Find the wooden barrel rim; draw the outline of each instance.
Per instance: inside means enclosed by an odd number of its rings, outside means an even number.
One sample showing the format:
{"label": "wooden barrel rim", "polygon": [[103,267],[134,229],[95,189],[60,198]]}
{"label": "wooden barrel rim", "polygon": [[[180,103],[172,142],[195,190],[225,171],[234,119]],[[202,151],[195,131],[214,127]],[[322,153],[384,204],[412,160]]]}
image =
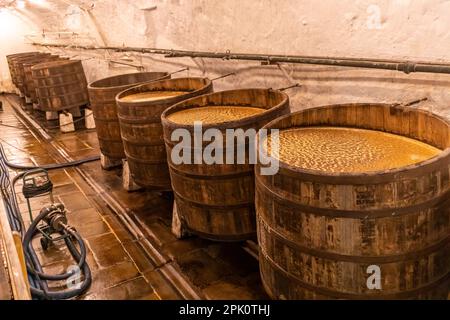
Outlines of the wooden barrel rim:
{"label": "wooden barrel rim", "polygon": [[42,53],[44,54],[39,54],[21,57],[17,58],[19,59],[14,62],[18,64],[19,71],[21,71],[20,69],[24,70],[23,69],[24,66],[30,64],[38,64],[44,58],[51,57],[51,54]]}
{"label": "wooden barrel rim", "polygon": [[[260,91],[273,92],[281,96],[280,101],[277,105],[272,106],[262,113],[242,119],[231,121],[208,124],[203,124],[203,129],[215,128],[222,130],[234,128],[238,128],[268,119],[273,118],[273,114],[275,114],[289,103],[289,96],[285,93],[281,91],[271,89],[259,88],[248,88],[244,89],[240,89],[230,90],[212,93],[186,100],[174,105],[163,112],[161,119],[164,127],[171,129],[182,128],[192,131],[194,130],[194,125],[181,124],[173,122],[168,119],[169,115],[183,110],[214,106],[213,104],[205,106],[203,106],[196,104],[197,100],[203,99],[216,96],[249,91]],[[236,102],[236,106],[242,107],[243,105]],[[259,107],[263,109],[263,106]]]}
{"label": "wooden barrel rim", "polygon": [[[345,185],[359,185],[376,184],[388,182],[394,180],[404,179],[417,177],[418,174],[426,174],[443,167],[444,165],[449,163],[449,160],[446,155],[442,154],[425,161],[405,167],[397,168],[385,171],[380,171],[381,174],[376,174],[377,171],[366,173],[329,173],[318,171],[303,169],[279,161],[280,166],[279,171],[280,174],[287,174],[293,177],[310,181],[321,183]],[[256,166],[259,171],[262,166],[259,162]]]}
{"label": "wooden barrel rim", "polygon": [[16,57],[28,55],[34,55],[39,53],[41,52],[36,51],[34,52],[29,52],[19,53],[7,55],[6,57],[9,59]]}
{"label": "wooden barrel rim", "polygon": [[[301,178],[306,178],[311,181],[326,182],[330,184],[361,184],[380,183],[395,180],[404,175],[411,176],[417,176],[418,173],[426,173],[443,167],[441,165],[450,164],[450,146],[436,156],[424,161],[414,164],[402,167],[379,171],[374,171],[363,173],[334,173],[301,168],[294,166],[279,160],[279,164],[280,172],[288,172],[292,177]],[[395,107],[395,105],[385,104],[363,103],[347,104],[330,105],[307,109],[281,117],[267,124],[263,129],[277,129],[277,125],[285,119],[296,116],[315,110],[326,109],[337,107],[365,106],[366,105],[384,107]],[[428,111],[406,107],[402,107],[403,110],[421,113],[428,116],[432,116],[438,119],[450,127],[450,123],[445,119]],[[261,139],[258,134],[258,141]],[[257,167],[262,166],[258,163]],[[353,125],[352,128],[358,128]],[[259,149],[259,143],[257,145]]]}
{"label": "wooden barrel rim", "polygon": [[[76,65],[82,62],[80,61],[82,60],[60,60],[56,61],[53,61],[41,63],[36,65],[32,67],[32,71],[38,72],[47,69],[54,69],[64,66]],[[72,73],[63,72],[62,74],[66,75],[67,74],[74,74]]]}
{"label": "wooden barrel rim", "polygon": [[[166,78],[170,74],[166,72],[139,72],[137,73],[130,73],[112,76],[100,79],[92,82],[88,85],[88,89],[94,92],[98,91],[101,92],[110,89],[115,91],[119,90],[120,91],[124,91],[121,89],[126,89],[132,86],[140,85],[144,82],[137,82],[136,84],[130,83],[125,83],[121,85],[115,86],[107,85],[103,85],[103,84],[116,79],[125,79],[130,76],[137,75],[149,75],[149,76],[154,74],[155,76],[159,74],[162,76],[160,77],[156,77],[155,80],[150,81],[157,81]],[[107,104],[107,101],[102,103]],[[149,82],[148,80],[143,83]]]}
{"label": "wooden barrel rim", "polygon": [[[169,104],[176,103],[182,101],[188,100],[192,97],[196,97],[203,92],[208,92],[213,85],[211,80],[207,78],[201,77],[187,77],[183,78],[166,79],[157,81],[153,81],[142,84],[129,89],[122,92],[117,95],[116,100],[119,106],[128,107],[150,107],[154,105]],[[158,85],[164,82],[173,83],[180,82],[186,80],[205,81],[205,84],[200,88],[182,95],[167,98],[154,101],[147,101],[139,102],[127,101],[121,100],[130,95],[140,93],[153,91],[152,88],[157,88]],[[121,119],[120,112],[118,112],[120,120]],[[142,91],[147,88],[149,90]],[[127,120],[126,118],[123,120]]]}
{"label": "wooden barrel rim", "polygon": [[44,62],[42,62],[42,60],[24,63],[23,66],[27,68],[29,68],[30,73],[32,73],[33,72],[32,67],[43,63],[48,62],[59,60],[69,61],[68,60],[67,58],[62,58],[59,56],[55,55],[51,55],[49,56],[45,56],[44,60],[47,60]]}
{"label": "wooden barrel rim", "polygon": [[35,63],[40,61],[43,57],[49,57],[53,56],[49,53],[38,53],[40,54],[25,56],[19,58],[20,62],[22,65]]}
{"label": "wooden barrel rim", "polygon": [[13,69],[14,67],[16,69],[20,63],[24,63],[24,61],[31,60],[35,59],[37,57],[44,56],[46,55],[36,54],[35,55],[31,55],[21,56],[15,57],[10,60],[13,65]]}
{"label": "wooden barrel rim", "polygon": [[[23,64],[23,66],[28,68],[38,64],[40,63],[41,59],[36,59],[35,61],[27,62]],[[45,56],[48,58],[44,58],[47,59],[60,59],[59,56],[54,55]]]}

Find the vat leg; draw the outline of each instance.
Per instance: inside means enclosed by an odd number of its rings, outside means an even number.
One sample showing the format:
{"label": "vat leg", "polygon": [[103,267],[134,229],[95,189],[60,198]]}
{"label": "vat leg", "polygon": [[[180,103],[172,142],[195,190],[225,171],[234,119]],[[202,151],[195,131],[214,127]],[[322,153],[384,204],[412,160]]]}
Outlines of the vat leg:
{"label": "vat leg", "polygon": [[128,161],[124,160],[123,161],[123,187],[126,191],[131,192],[141,190],[139,189],[143,189],[135,183],[132,176],[129,168]]}
{"label": "vat leg", "polygon": [[73,118],[72,114],[68,113],[67,114],[63,113],[59,114],[60,130],[63,133],[75,132],[75,126],[73,122]]}
{"label": "vat leg", "polygon": [[50,121],[53,120],[57,120],[59,119],[59,115],[58,112],[53,112],[47,111],[46,114],[46,120]]}
{"label": "vat leg", "polygon": [[122,159],[117,159],[111,158],[102,154],[101,155],[101,165],[104,170],[110,170],[114,168],[119,167],[122,165]]}
{"label": "vat leg", "polygon": [[183,224],[178,213],[176,201],[174,201],[173,209],[172,226],[172,232],[178,240],[179,239],[183,239],[189,237],[190,235],[189,233],[183,225]]}
{"label": "vat leg", "polygon": [[85,125],[87,129],[95,129],[96,127],[95,121],[93,115],[93,111],[90,109],[85,109]]}

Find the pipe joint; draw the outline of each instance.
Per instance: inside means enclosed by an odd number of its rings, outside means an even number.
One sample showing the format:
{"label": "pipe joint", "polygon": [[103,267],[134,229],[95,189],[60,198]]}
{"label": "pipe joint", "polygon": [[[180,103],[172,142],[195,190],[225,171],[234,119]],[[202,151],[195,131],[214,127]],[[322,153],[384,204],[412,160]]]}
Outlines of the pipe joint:
{"label": "pipe joint", "polygon": [[416,64],[414,63],[409,62],[405,62],[398,65],[398,71],[402,71],[406,74],[410,74],[411,73],[416,72]]}

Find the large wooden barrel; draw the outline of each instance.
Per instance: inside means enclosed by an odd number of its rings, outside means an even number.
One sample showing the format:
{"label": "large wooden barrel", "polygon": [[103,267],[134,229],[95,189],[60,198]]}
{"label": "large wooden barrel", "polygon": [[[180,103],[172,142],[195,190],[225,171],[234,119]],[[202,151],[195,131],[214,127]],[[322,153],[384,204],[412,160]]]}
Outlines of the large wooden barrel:
{"label": "large wooden barrel", "polygon": [[22,53],[19,53],[7,55],[6,57],[10,73],[12,81],[15,86],[16,83],[15,79],[14,66],[14,60],[22,56],[22,57],[24,56],[37,54],[39,52],[26,52]]}
{"label": "large wooden barrel", "polygon": [[65,60],[55,55],[46,55],[44,56],[40,56],[33,59],[28,60],[22,64],[23,80],[23,92],[26,97],[29,98],[32,103],[37,103],[37,99],[36,92],[35,82],[32,76],[31,68],[36,65],[42,63],[52,61],[61,60]]}
{"label": "large wooden barrel", "polygon": [[[178,78],[153,82],[135,87],[121,93],[117,97],[118,115],[125,152],[131,174],[135,182],[143,187],[166,191],[171,189],[171,185],[161,120],[161,114],[169,107],[181,101],[204,94],[212,92],[213,88],[212,82],[206,78]],[[144,99],[139,101],[128,98],[134,95],[151,94],[153,92],[160,94],[173,92],[178,94],[149,101]]]}
{"label": "large wooden barrel", "polygon": [[280,161],[280,170],[273,176],[260,175],[261,163],[256,168],[256,202],[260,251],[260,266],[263,283],[270,296],[277,299],[446,299],[449,288],[450,262],[450,181],[450,123],[431,113],[414,109],[382,104],[349,104],[308,109],[274,121],[264,128],[282,130],[318,126],[348,127],[376,130],[399,135],[421,141],[444,151],[429,159],[412,165],[380,171],[345,173],[331,173],[301,168]]}
{"label": "large wooden barrel", "polygon": [[[204,238],[217,241],[239,241],[249,239],[256,235],[256,222],[254,200],[254,163],[249,162],[250,144],[248,138],[244,141],[236,139],[227,142],[226,135],[227,130],[242,129],[245,133],[252,129],[257,130],[274,119],[290,112],[289,98],[284,92],[267,89],[243,89],[220,92],[185,101],[170,108],[163,113],[162,120],[171,176],[172,185],[175,195],[177,210],[184,227],[192,233]],[[194,124],[181,124],[171,120],[171,116],[183,111],[206,108],[215,106],[223,106],[237,108],[262,108],[261,113],[231,121],[203,124],[203,132],[209,129],[217,129],[222,135],[223,145],[222,150],[236,159],[243,154],[238,154],[239,147],[244,147],[246,157],[240,161],[221,161],[225,164],[216,163],[208,164],[202,160],[200,164],[191,159],[191,164],[174,162],[171,156],[172,151],[179,141],[172,141],[171,137],[176,129],[186,129],[190,134],[191,138],[190,149],[192,158],[199,150],[202,154],[211,142],[204,142],[198,146],[194,141]],[[234,145],[233,150],[228,146]]]}
{"label": "large wooden barrel", "polygon": [[89,98],[87,88],[87,82],[81,61],[77,60],[69,60],[67,61],[55,61],[39,64],[32,67],[32,75],[36,85],[36,92],[39,103],[40,109],[54,112],[72,109],[89,104]]}
{"label": "large wooden barrel", "polygon": [[39,62],[43,62],[47,61],[44,58],[52,56],[48,53],[38,53],[30,56],[26,56],[16,60],[15,64],[16,84],[20,92],[25,96],[27,96],[26,91],[26,80],[25,76],[24,65],[27,63],[33,62],[35,63]]}
{"label": "large wooden barrel", "polygon": [[13,84],[17,87],[18,84],[17,79],[17,72],[18,68],[17,64],[21,61],[20,60],[28,57],[32,57],[40,54],[38,53],[40,52],[24,52],[26,53],[21,53],[9,55],[6,57],[7,59],[8,64]]}
{"label": "large wooden barrel", "polygon": [[91,105],[96,124],[96,129],[100,147],[102,154],[112,159],[124,159],[125,155],[120,130],[119,121],[117,115],[116,96],[121,92],[139,84],[152,81],[159,80],[170,77],[169,73],[159,72],[145,72],[143,73],[136,73],[126,74],[105,78],[91,83],[88,88]]}

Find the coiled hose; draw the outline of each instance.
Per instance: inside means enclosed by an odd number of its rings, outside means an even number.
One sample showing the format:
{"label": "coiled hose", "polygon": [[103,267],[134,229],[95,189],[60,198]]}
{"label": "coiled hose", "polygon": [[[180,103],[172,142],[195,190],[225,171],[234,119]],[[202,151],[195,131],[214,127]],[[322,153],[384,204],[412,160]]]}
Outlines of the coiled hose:
{"label": "coiled hose", "polygon": [[[38,217],[35,218],[25,235],[23,241],[23,246],[26,254],[29,259],[27,259],[27,269],[30,275],[42,283],[46,281],[58,281],[67,280],[72,277],[77,275],[77,270],[82,271],[84,278],[76,288],[54,292],[50,292],[46,284],[40,288],[31,287],[31,292],[34,297],[45,299],[69,299],[81,295],[90,287],[92,280],[90,268],[86,262],[86,257],[87,251],[83,240],[78,233],[64,223],[59,223],[60,233],[65,236],[64,240],[72,256],[77,263],[77,267],[74,271],[56,275],[51,275],[43,273],[40,263],[31,243],[34,237],[40,233],[38,225],[56,211],[61,209],[62,205],[53,205],[50,207],[42,209]],[[70,238],[74,238],[79,246],[80,252],[72,242]]]}
{"label": "coiled hose", "polygon": [[[0,143],[0,183],[2,196],[4,200],[6,212],[12,231],[18,231],[23,237],[23,245],[25,258],[29,275],[30,289],[33,297],[39,299],[70,299],[80,295],[88,289],[92,281],[91,271],[86,261],[86,248],[83,240],[77,232],[68,226],[63,224],[60,226],[62,235],[66,236],[64,239],[68,249],[76,262],[79,270],[83,273],[84,277],[83,281],[75,288],[62,291],[50,292],[48,286],[47,281],[67,280],[76,274],[76,270],[71,272],[59,275],[49,275],[44,273],[42,266],[36,253],[32,245],[32,240],[39,232],[38,226],[40,222],[51,214],[52,210],[44,209],[41,213],[33,222],[24,236],[25,226],[19,208],[15,192],[15,183],[27,173],[23,172],[15,177],[11,184],[8,168],[19,170],[33,170],[40,169],[51,170],[60,169],[77,166],[86,163],[99,160],[99,156],[90,157],[85,159],[58,164],[45,165],[41,167],[17,165],[8,161],[2,145]],[[80,252],[72,242],[71,238],[75,239],[79,246]]]}

